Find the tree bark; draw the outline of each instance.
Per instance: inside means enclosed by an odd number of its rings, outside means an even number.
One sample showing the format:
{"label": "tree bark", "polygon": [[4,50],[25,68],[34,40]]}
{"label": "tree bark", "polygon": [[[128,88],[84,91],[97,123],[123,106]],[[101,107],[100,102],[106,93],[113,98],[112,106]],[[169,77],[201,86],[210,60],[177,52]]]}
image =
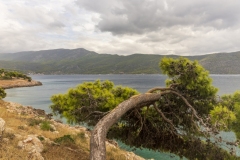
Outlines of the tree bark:
{"label": "tree bark", "polygon": [[156,101],[160,99],[162,95],[169,93],[170,93],[170,91],[167,91],[156,94],[157,93],[147,93],[134,96],[127,100],[121,103],[108,114],[101,119],[96,125],[93,130],[92,133],[90,141],[90,159],[93,160],[105,160],[106,158],[106,147],[105,142],[107,133],[110,127],[120,119],[125,113],[131,109],[136,108],[140,108],[151,104]]}

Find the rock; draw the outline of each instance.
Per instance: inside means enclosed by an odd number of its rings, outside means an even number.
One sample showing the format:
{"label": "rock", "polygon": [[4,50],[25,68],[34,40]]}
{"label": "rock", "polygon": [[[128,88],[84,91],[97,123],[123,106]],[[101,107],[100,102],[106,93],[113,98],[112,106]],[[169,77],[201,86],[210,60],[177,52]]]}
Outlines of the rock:
{"label": "rock", "polygon": [[22,142],[27,143],[28,143],[32,141],[33,140],[32,137],[29,137]]}
{"label": "rock", "polygon": [[51,127],[53,131],[56,131],[56,127],[52,124],[50,124],[50,128]]}
{"label": "rock", "polygon": [[29,154],[28,159],[31,160],[44,160],[44,159],[41,155],[40,153],[43,151],[43,145],[36,135],[28,135],[28,136],[25,140],[21,141],[18,142],[18,147],[23,149],[29,152]]}
{"label": "rock", "polygon": [[0,120],[0,137],[2,135],[4,130],[5,130],[5,122],[1,117]]}
{"label": "rock", "polygon": [[19,148],[23,148],[24,146],[23,141],[19,141],[17,147]]}
{"label": "rock", "polygon": [[9,139],[7,138],[3,138],[3,142],[8,143],[9,141]]}
{"label": "rock", "polygon": [[44,160],[44,159],[40,153],[36,151],[33,151],[29,154],[28,159],[29,160]]}

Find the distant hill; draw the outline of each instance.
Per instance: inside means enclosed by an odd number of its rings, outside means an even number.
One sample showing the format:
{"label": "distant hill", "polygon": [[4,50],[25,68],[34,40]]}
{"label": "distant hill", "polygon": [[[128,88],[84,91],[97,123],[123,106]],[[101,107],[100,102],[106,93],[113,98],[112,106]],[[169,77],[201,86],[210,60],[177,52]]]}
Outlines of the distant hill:
{"label": "distant hill", "polygon": [[[13,53],[4,54],[0,54],[0,68],[4,68],[8,69],[19,70],[24,72],[28,72],[48,74],[123,74],[157,74],[161,73],[159,67],[159,61],[164,57],[171,57],[175,58],[180,57],[175,55],[156,55],[140,54],[136,54],[125,56],[105,54],[99,54],[95,52],[89,51],[82,48],[77,49],[57,49],[51,50],[33,51]],[[192,60],[198,60],[200,64],[204,66],[212,74],[240,74],[240,50],[239,52],[225,53],[220,53],[197,56],[185,56]]]}

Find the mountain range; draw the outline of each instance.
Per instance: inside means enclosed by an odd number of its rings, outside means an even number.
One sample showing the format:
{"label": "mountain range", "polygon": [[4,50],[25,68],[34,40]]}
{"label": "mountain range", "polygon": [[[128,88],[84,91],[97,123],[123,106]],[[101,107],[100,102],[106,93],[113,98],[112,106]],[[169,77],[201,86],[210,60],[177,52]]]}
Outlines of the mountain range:
{"label": "mountain range", "polygon": [[[169,57],[176,58],[180,56],[174,55],[160,55],[138,54],[134,54],[126,56],[118,55],[105,54],[101,54],[81,48],[77,49],[55,49],[51,50],[31,51],[22,52],[14,53],[10,53],[0,54],[0,68],[3,68],[11,70],[17,70],[26,73],[58,74],[157,74],[161,73],[159,67],[159,63],[162,57]],[[198,60],[201,65],[208,70],[212,74],[240,74],[240,51],[237,52],[208,54],[197,56],[184,56],[187,58],[194,60]]]}

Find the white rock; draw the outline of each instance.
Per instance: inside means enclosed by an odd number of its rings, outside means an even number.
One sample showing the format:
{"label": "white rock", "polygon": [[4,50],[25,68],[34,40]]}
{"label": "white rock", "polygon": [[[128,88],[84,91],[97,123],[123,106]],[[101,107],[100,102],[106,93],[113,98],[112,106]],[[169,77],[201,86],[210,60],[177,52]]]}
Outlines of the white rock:
{"label": "white rock", "polygon": [[28,160],[44,160],[44,159],[40,153],[34,150],[30,153],[30,157],[29,155]]}
{"label": "white rock", "polygon": [[24,145],[23,141],[19,141],[17,146],[20,148],[23,148],[24,146]]}
{"label": "white rock", "polygon": [[5,122],[1,117],[0,120],[0,137],[5,129]]}
{"label": "white rock", "polygon": [[22,142],[27,143],[28,143],[32,141],[34,139],[31,137],[29,137]]}

